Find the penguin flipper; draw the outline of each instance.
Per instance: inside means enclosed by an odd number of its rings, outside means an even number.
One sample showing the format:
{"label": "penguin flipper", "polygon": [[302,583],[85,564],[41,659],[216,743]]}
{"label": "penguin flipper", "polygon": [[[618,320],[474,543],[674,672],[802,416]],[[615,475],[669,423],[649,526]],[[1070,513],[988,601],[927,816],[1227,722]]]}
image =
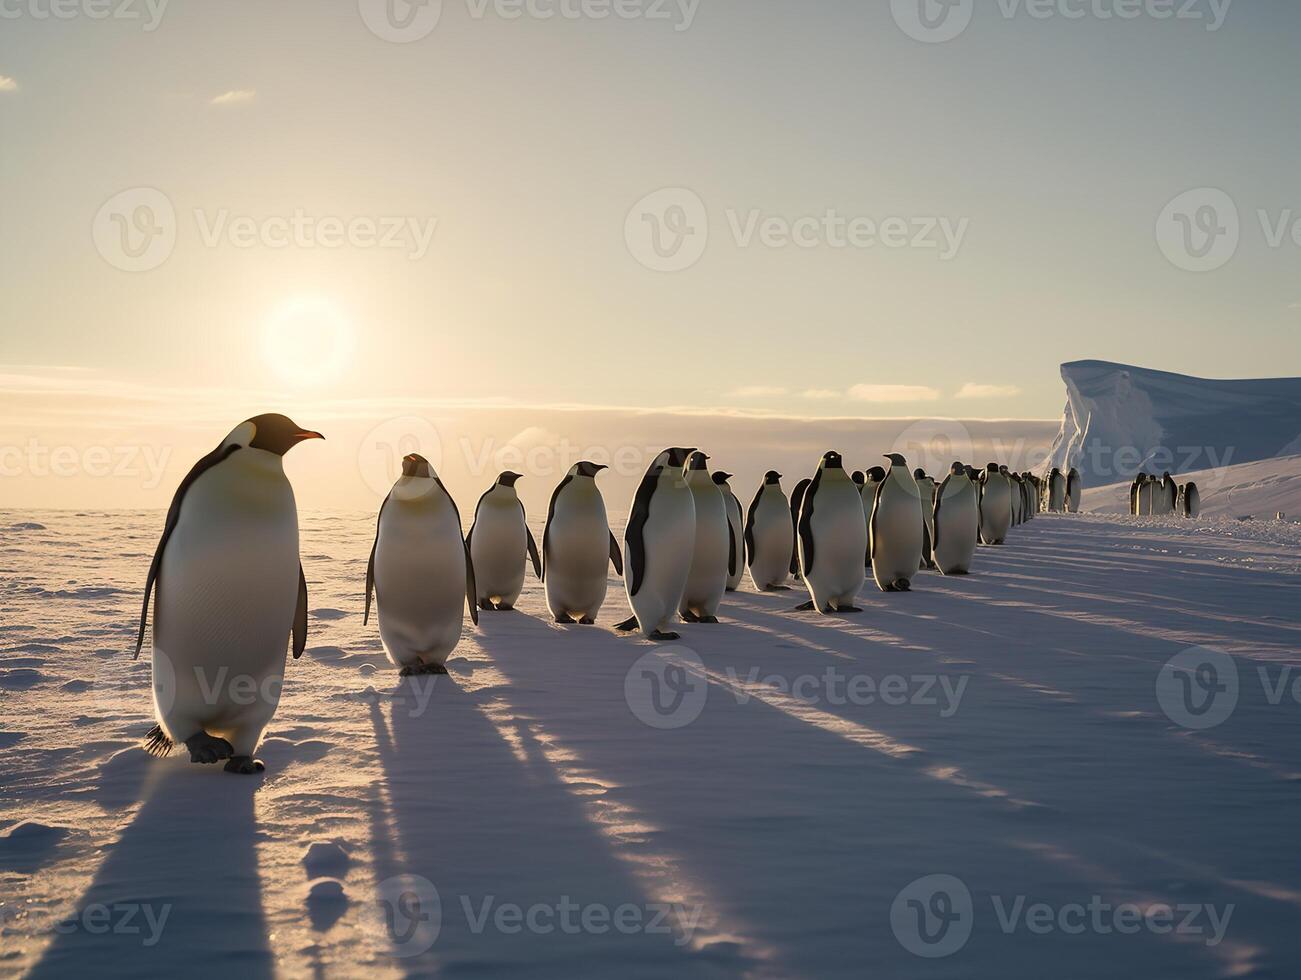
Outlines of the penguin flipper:
{"label": "penguin flipper", "polygon": [[390,498],[390,493],[382,503],[377,518],[376,533],[368,563],[366,583],[365,606],[363,625],[368,624],[369,615],[374,587],[374,572],[375,558],[380,530],[380,524],[384,510]]}
{"label": "penguin flipper", "polygon": [[149,568],[143,599],[137,643],[133,659],[138,659],[143,644],[151,596],[157,584],[164,552],[167,544],[178,523],[180,510],[186,493],[196,480],[209,469],[223,461],[229,456],[240,449],[239,445],[223,446],[218,447],[197,461],[179,485],[170,504],[164,528]]}
{"label": "penguin flipper", "polygon": [[533,564],[536,576],[541,580],[542,574],[542,568],[537,545],[530,529],[526,526],[527,547],[529,556]]}
{"label": "penguin flipper", "polygon": [[618,575],[622,576],[624,572],[622,555],[617,540],[611,531],[609,532],[610,558]]}
{"label": "penguin flipper", "polygon": [[645,569],[644,529],[649,517],[649,507],[662,467],[652,466],[643,477],[635,496],[631,513],[625,531],[625,544],[628,557],[628,567],[631,574],[628,581],[628,595],[635,598],[639,591]]}
{"label": "penguin flipper", "polygon": [[800,552],[803,568],[803,572],[806,576],[811,573],[815,556],[814,551],[814,538],[811,526],[811,522],[814,509],[814,498],[819,487],[822,470],[819,469],[806,491],[801,501],[798,529],[799,539],[802,546]]}
{"label": "penguin flipper", "polygon": [[761,484],[747,512],[743,533],[745,551],[744,558],[748,566],[752,565],[754,560],[754,537],[753,532],[754,528],[755,514],[764,489],[764,484]]}
{"label": "penguin flipper", "polygon": [[299,659],[305,650],[308,628],[308,592],[304,573],[300,561],[297,600],[292,635],[293,640],[292,647],[294,659]]}
{"label": "penguin flipper", "polygon": [[736,566],[736,550],[737,540],[735,527],[729,517],[728,521],[729,539],[729,547],[728,566],[729,576],[735,575],[737,571]]}
{"label": "penguin flipper", "polygon": [[476,627],[479,623],[479,616],[477,604],[477,587],[468,538],[463,543],[465,556],[466,570],[466,596],[472,622]]}

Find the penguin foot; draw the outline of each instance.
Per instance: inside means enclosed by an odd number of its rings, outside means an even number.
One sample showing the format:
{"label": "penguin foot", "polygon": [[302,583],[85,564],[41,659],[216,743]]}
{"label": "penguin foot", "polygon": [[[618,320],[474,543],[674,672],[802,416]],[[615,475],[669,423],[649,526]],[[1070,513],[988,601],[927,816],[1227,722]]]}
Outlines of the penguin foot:
{"label": "penguin foot", "polygon": [[861,613],[863,610],[859,607],[849,605],[851,606],[841,606],[837,607],[836,612],[843,614],[848,614]]}
{"label": "penguin foot", "polygon": [[480,609],[483,611],[495,611],[496,607],[488,600],[480,600],[478,604]]}
{"label": "penguin foot", "polygon": [[441,664],[420,664],[410,665],[403,667],[398,674],[403,677],[425,675],[446,675],[449,673],[447,667]]}
{"label": "penguin foot", "polygon": [[205,732],[201,731],[185,740],[185,745],[190,754],[190,761],[195,763],[210,764],[233,757],[233,747],[224,739],[214,737]]}
{"label": "penguin foot", "polygon": [[681,639],[680,633],[672,632],[665,632],[657,630],[648,636],[652,641],[661,642],[675,641]]}
{"label": "penguin foot", "polygon": [[715,616],[709,615],[711,616],[705,616],[699,617],[698,622],[702,624],[709,624],[714,625],[719,624],[719,619]]}
{"label": "penguin foot", "polygon": [[965,569],[955,569],[945,573],[946,575],[963,576],[970,574],[969,570]]}
{"label": "penguin foot", "polygon": [[738,591],[734,588],[730,586],[725,588],[725,592],[733,592]]}
{"label": "penguin foot", "polygon": [[146,734],[142,746],[147,753],[158,758],[163,758],[169,755],[175,747],[175,743],[171,739],[163,730],[160,725],[155,725]]}
{"label": "penguin foot", "polygon": [[695,613],[688,609],[683,609],[680,614],[683,621],[687,623],[698,623],[702,621]]}
{"label": "penguin foot", "polygon": [[515,611],[513,604],[501,603],[496,606],[497,611]]}
{"label": "penguin foot", "polygon": [[911,584],[909,579],[899,579],[892,583],[893,590],[899,592],[907,592],[911,590]]}
{"label": "penguin foot", "polygon": [[795,607],[793,611],[815,611],[817,608],[815,603],[811,599]]}
{"label": "penguin foot", "polygon": [[555,615],[554,620],[555,624],[571,625],[574,621],[567,615]]}
{"label": "penguin foot", "polygon": [[626,620],[617,624],[613,627],[616,631],[625,633],[634,631],[640,628],[637,618],[634,616]]}
{"label": "penguin foot", "polygon": [[765,591],[791,591],[791,587],[784,585],[772,585]]}
{"label": "penguin foot", "polygon": [[578,620],[578,625],[595,625],[596,623],[595,618],[588,616],[584,616]]}
{"label": "penguin foot", "polygon": [[242,774],[255,774],[266,770],[263,762],[247,756],[232,756],[223,768],[227,772]]}

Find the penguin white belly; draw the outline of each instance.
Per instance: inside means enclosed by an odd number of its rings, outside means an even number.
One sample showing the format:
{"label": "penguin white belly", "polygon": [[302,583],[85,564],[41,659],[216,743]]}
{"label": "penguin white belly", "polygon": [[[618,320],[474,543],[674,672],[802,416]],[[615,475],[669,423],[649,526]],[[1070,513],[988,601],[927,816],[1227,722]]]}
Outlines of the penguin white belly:
{"label": "penguin white belly", "polygon": [[292,489],[283,475],[237,459],[238,454],[204,474],[187,492],[177,524],[164,551],[155,601],[153,662],[155,705],[160,723],[172,740],[180,743],[201,730],[230,742],[236,755],[252,755],[278,704],[298,591],[299,563],[297,517]]}
{"label": "penguin white belly", "polygon": [[669,489],[662,482],[651,498],[647,520],[643,529],[643,543],[645,566],[637,594],[628,598],[643,635],[647,636],[667,626],[678,612],[686,586],[695,544],[695,511],[692,493],[685,486]]}
{"label": "penguin white belly", "polygon": [[690,569],[681,604],[682,612],[689,611],[700,617],[715,616],[726,589],[728,577],[728,556],[730,546],[726,511],[722,495],[711,485],[705,492],[694,494],[695,530]]}
{"label": "penguin white belly", "polygon": [[466,575],[464,547],[460,527],[450,506],[390,499],[381,518],[375,553],[375,594],[381,639],[390,660],[399,667],[421,664],[443,664],[461,638]]}
{"label": "penguin white belly", "polygon": [[[803,576],[812,598],[820,611],[829,604],[851,606],[865,580],[864,556],[867,550],[867,528],[862,518],[862,499],[857,487],[849,480],[835,481],[824,479],[817,492],[810,524],[814,545],[812,569]],[[806,565],[801,555],[801,569]]]}
{"label": "penguin white belly", "polygon": [[979,530],[979,507],[974,487],[969,484],[954,491],[940,501],[939,512],[935,522],[938,531],[934,559],[941,572],[946,575],[959,574],[969,572],[977,546]]}
{"label": "penguin white belly", "polygon": [[[599,501],[589,502],[575,499],[583,490],[571,487],[557,499],[547,534],[544,589],[552,616],[594,618],[604,602],[608,586],[607,567],[610,560],[609,528],[606,513]],[[598,495],[593,486],[591,496]]]}
{"label": "penguin white belly", "polygon": [[923,523],[920,515],[921,501],[916,492],[894,479],[890,479],[882,486],[875,503],[872,522],[873,532],[871,541],[873,578],[883,591],[892,591],[901,582],[910,582],[916,576],[923,544]]}
{"label": "penguin white belly", "polygon": [[761,497],[753,519],[752,535],[753,543],[750,571],[753,584],[761,591],[784,584],[789,574],[793,544],[789,505],[779,493],[765,494]]}
{"label": "penguin white belly", "polygon": [[744,524],[739,504],[735,497],[729,494],[725,499],[725,504],[729,529],[729,546],[728,575],[725,588],[733,591],[739,587],[745,570],[744,551]]}
{"label": "penguin white belly", "polygon": [[471,542],[471,558],[474,566],[478,598],[512,606],[521,593],[525,577],[527,542],[523,513],[513,494],[500,501],[494,500],[491,495],[479,507],[475,520]]}
{"label": "penguin white belly", "polygon": [[1006,538],[1011,522],[1011,490],[1008,482],[1000,477],[990,478],[983,489],[980,502],[981,522],[981,539],[987,544],[1002,544]]}

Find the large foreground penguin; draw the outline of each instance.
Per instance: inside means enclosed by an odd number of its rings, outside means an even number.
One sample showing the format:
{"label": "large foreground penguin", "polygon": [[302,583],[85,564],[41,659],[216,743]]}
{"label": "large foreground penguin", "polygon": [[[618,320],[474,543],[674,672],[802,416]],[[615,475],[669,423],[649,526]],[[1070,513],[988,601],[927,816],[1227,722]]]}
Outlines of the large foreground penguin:
{"label": "large foreground penguin", "polygon": [[623,575],[622,557],[618,544],[609,528],[606,507],[594,477],[606,466],[582,460],[572,466],[551,497],[543,536],[542,557],[542,575],[548,607],[557,623],[594,624],[607,592],[607,564],[612,562],[617,573]]}
{"label": "large foreground penguin", "polygon": [[924,527],[920,514],[921,500],[916,481],[907,468],[906,458],[898,454],[889,454],[886,458],[892,463],[885,478],[877,488],[871,519],[870,536],[870,555],[874,579],[881,590],[887,592],[908,591],[919,567],[918,558],[922,551]]}
{"label": "large foreground penguin", "polygon": [[505,470],[479,499],[467,541],[476,576],[478,605],[483,611],[512,610],[522,590],[525,576],[525,551],[539,579],[542,574],[539,554],[535,540],[528,526],[525,510],[514,485],[523,475]]}
{"label": "large foreground penguin", "polygon": [[723,496],[729,527],[729,552],[727,591],[735,591],[739,586],[745,570],[745,556],[743,534],[744,521],[740,503],[729,483],[732,474],[719,471],[712,475],[713,481]]}
{"label": "large foreground penguin", "polygon": [[794,523],[791,516],[789,503],[780,485],[782,475],[775,471],[768,471],[747,512],[744,536],[747,561],[754,586],[758,591],[785,590],[792,557]]}
{"label": "large foreground penguin", "polygon": [[[833,612],[851,613],[862,611],[853,604],[864,581],[863,557],[867,548],[866,528],[862,518],[862,500],[859,490],[844,469],[841,454],[832,451],[824,454],[815,475],[803,496],[798,524],[799,556],[802,575],[811,598],[800,609],[815,609],[825,614]],[[913,553],[915,570],[917,552]]]}
{"label": "large foreground penguin", "polygon": [[368,622],[373,592],[377,608],[381,640],[391,663],[401,668],[401,674],[447,674],[446,659],[459,642],[463,625],[462,603],[467,603],[472,621],[478,623],[475,572],[468,545],[463,538],[458,507],[427,460],[416,453],[403,458],[403,471],[381,506],[367,571],[364,624]]}
{"label": "large foreground penguin", "polygon": [[647,638],[659,641],[680,639],[679,634],[664,629],[678,613],[691,565],[695,541],[695,510],[693,494],[687,484],[682,468],[693,449],[671,448],[660,453],[647,470],[636,492],[625,531],[625,586],[634,615],[614,628],[622,632],[638,630]]}
{"label": "large foreground penguin", "polygon": [[148,573],[135,655],[139,657],[153,595],[153,679],[156,726],[146,735],[146,749],[153,755],[166,756],[178,741],[186,746],[192,762],[211,764],[226,759],[226,771],[248,774],[264,770],[254,753],[279,702],[290,636],[295,659],[304,651],[307,627],[307,588],[299,557],[299,536],[295,497],[283,468],[283,455],[304,440],[324,438],[278,414],[263,414],[241,423],[211,452],[198,461],[177,488]]}
{"label": "large foreground penguin", "polygon": [[709,457],[702,452],[694,452],[690,458],[685,478],[693,497],[695,513],[695,535],[690,570],[680,607],[680,616],[688,623],[716,624],[718,608],[725,593],[728,577],[728,560],[730,551],[728,518],[723,494],[711,478],[706,465]]}
{"label": "large foreground penguin", "polygon": [[933,544],[933,556],[935,564],[943,575],[968,575],[977,548],[980,522],[979,488],[969,478],[965,467],[960,463],[953,463],[949,476],[937,488],[933,512],[934,537]]}
{"label": "large foreground penguin", "polygon": [[1011,481],[1002,474],[998,463],[989,463],[980,486],[980,538],[985,545],[1001,545],[1005,542],[1012,520],[1012,490]]}

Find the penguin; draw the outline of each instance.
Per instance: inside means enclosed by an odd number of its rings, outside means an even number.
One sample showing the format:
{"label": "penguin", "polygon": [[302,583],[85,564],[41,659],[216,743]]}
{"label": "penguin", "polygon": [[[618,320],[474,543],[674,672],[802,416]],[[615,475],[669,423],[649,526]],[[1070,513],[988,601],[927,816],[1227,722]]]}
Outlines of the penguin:
{"label": "penguin", "polygon": [[1170,515],[1176,513],[1177,491],[1177,483],[1167,470],[1163,475],[1158,491],[1160,503],[1159,512],[1164,515]]}
{"label": "penguin", "polygon": [[547,604],[557,624],[593,625],[607,593],[606,562],[612,563],[617,574],[623,575],[622,553],[608,523],[607,510],[594,478],[607,466],[581,460],[570,468],[551,496],[543,535],[542,552],[542,576]]}
{"label": "penguin", "polygon": [[851,480],[859,490],[861,496],[863,486],[866,481],[865,472],[856,469],[851,475]]}
{"label": "penguin", "polygon": [[1023,523],[1024,518],[1023,511],[1023,499],[1016,476],[1011,473],[1008,466],[1004,465],[999,467],[999,473],[1009,484],[1011,495],[1011,526],[1016,527]]}
{"label": "penguin", "polygon": [[400,668],[400,675],[447,674],[446,659],[460,641],[463,625],[462,601],[467,604],[472,623],[479,623],[475,571],[468,542],[462,536],[459,508],[426,458],[414,453],[403,457],[402,472],[382,504],[376,521],[376,533],[367,568],[363,625],[368,624],[373,596],[379,621],[380,638],[390,662]]}
{"label": "penguin", "polygon": [[1059,468],[1053,467],[1049,476],[1049,494],[1048,511],[1055,513],[1065,512],[1066,481]]}
{"label": "penguin", "polygon": [[803,479],[797,483],[790,497],[790,510],[792,522],[792,551],[789,570],[791,576],[799,577],[798,525],[800,510],[803,498],[812,481],[811,479]]}
{"label": "penguin", "polygon": [[706,464],[709,458],[705,453],[697,451],[689,459],[684,477],[693,497],[695,513],[695,530],[689,575],[679,609],[682,620],[688,623],[717,624],[717,610],[726,590],[730,549],[728,517],[723,495],[710,476]]}
{"label": "penguin", "polygon": [[780,484],[782,474],[770,470],[766,474],[748,509],[744,533],[745,554],[752,581],[756,589],[762,592],[789,589],[786,585],[792,555],[794,522],[791,517],[790,506]]}
{"label": "penguin", "polygon": [[908,470],[905,458],[898,454],[888,454],[886,458],[892,463],[884,480],[878,485],[871,516],[869,543],[873,576],[879,588],[885,592],[910,591],[912,579],[918,570],[917,555],[921,552],[924,526],[917,518],[921,502],[917,482]]}
{"label": "penguin", "polygon": [[1195,482],[1190,482],[1185,485],[1183,514],[1186,518],[1195,519],[1200,516],[1201,505],[1200,498],[1200,490]]}
{"label": "penguin", "polygon": [[933,510],[936,482],[926,474],[924,468],[917,468],[913,475],[918,488],[921,505],[923,528],[923,538],[920,569],[934,569],[935,565],[932,556],[934,534],[933,517]]}
{"label": "penguin", "polygon": [[1071,467],[1067,475],[1066,486],[1065,506],[1068,513],[1079,513],[1082,499],[1082,487],[1081,476],[1077,468]]}
{"label": "penguin", "polygon": [[[299,659],[306,645],[308,594],[299,554],[299,534],[295,495],[283,468],[283,455],[302,442],[323,437],[280,414],[261,414],[239,424],[189,471],[176,490],[147,574],[135,654],[139,658],[152,598],[154,705],[157,724],[145,735],[145,749],[154,756],[167,756],[178,742],[187,748],[192,763],[211,764],[225,760],[225,771],[250,775],[266,768],[253,756],[279,703],[290,638],[293,658]],[[174,685],[174,696],[160,700],[158,693]],[[249,681],[256,695],[248,697]]]}
{"label": "penguin", "polygon": [[1152,516],[1154,511],[1154,503],[1156,484],[1155,478],[1141,472],[1139,479],[1140,481],[1137,493],[1137,512],[1139,516]]}
{"label": "penguin", "polygon": [[691,568],[695,538],[695,514],[694,497],[681,469],[694,449],[674,447],[661,452],[648,468],[636,491],[624,535],[626,564],[625,587],[634,615],[615,627],[620,632],[640,631],[644,637],[657,641],[678,640],[681,635],[663,629],[678,612]]}
{"label": "penguin", "polygon": [[979,538],[980,515],[979,488],[969,478],[966,467],[956,461],[951,467],[949,475],[936,490],[933,512],[933,561],[944,576],[969,574]]}
{"label": "penguin", "polygon": [[989,463],[980,486],[980,508],[981,512],[980,531],[981,541],[987,545],[1001,545],[1005,542],[1011,521],[1011,483],[1003,476],[997,463]]}
{"label": "penguin", "polygon": [[1137,516],[1139,513],[1139,492],[1142,485],[1142,473],[1136,473],[1130,487],[1130,512],[1131,516]]}
{"label": "penguin", "polygon": [[528,526],[525,510],[514,485],[523,475],[505,470],[478,500],[467,540],[478,586],[477,604],[484,611],[511,611],[522,590],[525,576],[525,552],[532,563],[536,577],[541,578],[541,563],[536,542]]}
{"label": "penguin", "polygon": [[[886,471],[883,467],[875,466],[866,471],[864,483],[860,489],[861,497],[864,509],[864,524],[870,542],[870,523],[872,510],[874,505],[877,488],[886,477]],[[870,547],[865,552],[865,570],[871,567]]]}
{"label": "penguin", "polygon": [[816,473],[802,498],[798,523],[799,557],[802,576],[811,598],[798,609],[803,610],[815,609],[822,613],[854,613],[862,611],[853,604],[865,580],[862,558],[867,549],[867,530],[862,513],[862,499],[858,489],[844,469],[841,455],[833,450],[823,455]]}
{"label": "penguin", "polygon": [[736,591],[740,584],[745,570],[745,558],[743,532],[744,521],[740,502],[732,490],[728,482],[732,475],[718,470],[711,477],[723,496],[728,520],[729,546],[728,576],[726,591]]}

